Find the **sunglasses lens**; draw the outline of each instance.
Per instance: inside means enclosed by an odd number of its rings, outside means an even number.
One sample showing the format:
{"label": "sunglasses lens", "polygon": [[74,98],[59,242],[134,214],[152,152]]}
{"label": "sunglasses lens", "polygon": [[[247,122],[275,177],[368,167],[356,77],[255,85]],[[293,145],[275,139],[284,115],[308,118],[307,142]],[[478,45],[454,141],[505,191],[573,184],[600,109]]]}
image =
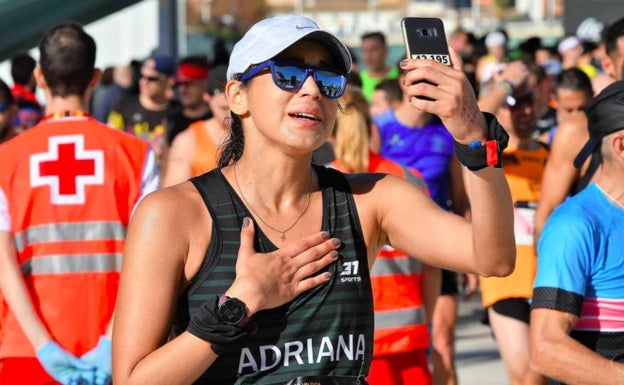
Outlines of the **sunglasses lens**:
{"label": "sunglasses lens", "polygon": [[[307,74],[306,69],[296,65],[284,64],[276,64],[272,66],[273,72],[273,77],[277,86],[285,90],[294,90],[300,88],[303,84]],[[313,70],[315,80],[319,88],[322,95],[331,98],[336,98],[342,95],[346,82],[346,77],[330,70],[318,69]]]}
{"label": "sunglasses lens", "polygon": [[303,84],[305,75],[305,69],[292,65],[285,65],[275,64],[272,69],[273,69],[273,77],[277,86],[283,89],[288,90],[293,90],[299,88]]}
{"label": "sunglasses lens", "polygon": [[331,98],[336,98],[341,96],[344,90],[346,82],[345,76],[336,73],[332,71],[326,70],[316,70],[314,77],[321,92],[325,96]]}

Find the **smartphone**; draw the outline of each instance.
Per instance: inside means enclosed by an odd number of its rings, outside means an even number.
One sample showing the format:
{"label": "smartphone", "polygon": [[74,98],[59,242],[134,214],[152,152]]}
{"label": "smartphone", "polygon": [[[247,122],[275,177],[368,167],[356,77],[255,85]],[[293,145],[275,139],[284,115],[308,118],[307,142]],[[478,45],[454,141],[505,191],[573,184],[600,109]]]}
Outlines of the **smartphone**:
{"label": "smartphone", "polygon": [[448,49],[448,45],[442,20],[438,18],[430,18],[406,17],[401,20],[401,25],[406,53],[407,58],[424,59],[434,60],[447,65],[451,66],[451,61]]}
{"label": "smartphone", "polygon": [[[406,53],[406,58],[411,59],[431,59],[450,66],[451,62],[443,23],[441,19],[435,18],[405,17],[401,21],[401,25]],[[417,96],[417,98],[431,101],[431,98],[423,96]],[[436,85],[429,82],[425,82],[429,84]]]}

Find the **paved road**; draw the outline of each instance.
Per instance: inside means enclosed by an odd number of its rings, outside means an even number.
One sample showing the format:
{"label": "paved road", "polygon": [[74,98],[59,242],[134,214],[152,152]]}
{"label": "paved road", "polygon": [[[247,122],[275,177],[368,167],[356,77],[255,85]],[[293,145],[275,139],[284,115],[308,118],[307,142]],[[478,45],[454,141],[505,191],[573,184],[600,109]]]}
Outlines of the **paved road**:
{"label": "paved road", "polygon": [[491,335],[489,327],[479,323],[483,311],[480,302],[481,298],[477,297],[468,302],[461,302],[459,308],[459,318],[456,330],[456,362],[459,385],[504,385],[508,383],[496,345]]}

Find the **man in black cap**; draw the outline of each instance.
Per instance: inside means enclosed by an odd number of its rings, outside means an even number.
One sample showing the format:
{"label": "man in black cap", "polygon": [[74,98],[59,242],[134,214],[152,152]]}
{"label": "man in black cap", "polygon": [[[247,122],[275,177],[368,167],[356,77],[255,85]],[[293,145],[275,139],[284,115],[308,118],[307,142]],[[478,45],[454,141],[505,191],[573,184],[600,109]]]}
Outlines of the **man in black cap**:
{"label": "man in black cap", "polygon": [[531,360],[534,368],[545,375],[569,384],[624,384],[624,80],[606,87],[594,100],[588,109],[589,132],[590,138],[574,161],[575,167],[580,167],[590,155],[600,156],[600,165],[591,184],[557,208],[547,221],[538,246],[538,265],[531,314]]}
{"label": "man in black cap", "polygon": [[173,107],[172,101],[173,97],[172,87],[175,64],[170,57],[159,54],[153,54],[143,62],[140,70],[139,95],[126,95],[110,113],[108,119],[108,125],[135,135],[149,141],[160,163],[164,151],[166,138],[164,120]]}

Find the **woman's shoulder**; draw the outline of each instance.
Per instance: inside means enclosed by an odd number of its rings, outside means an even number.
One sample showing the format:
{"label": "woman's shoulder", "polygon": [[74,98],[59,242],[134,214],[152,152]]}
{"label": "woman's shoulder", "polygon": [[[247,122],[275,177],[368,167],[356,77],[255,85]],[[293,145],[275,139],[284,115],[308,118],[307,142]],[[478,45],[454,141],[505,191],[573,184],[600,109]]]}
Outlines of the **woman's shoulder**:
{"label": "woman's shoulder", "polygon": [[[167,221],[168,224],[176,223],[177,226],[187,222],[192,223],[193,218],[196,218],[207,210],[200,210],[204,204],[200,194],[195,186],[189,180],[169,187],[161,188],[145,196],[137,207],[135,215],[143,215],[147,214],[148,218],[160,221]],[[161,222],[158,226],[167,224]]]}
{"label": "woman's shoulder", "polygon": [[184,266],[184,277],[186,281],[190,280],[198,271],[211,238],[212,220],[195,186],[190,182],[184,182],[173,186],[159,189],[149,194],[141,201],[133,215],[130,226],[129,234],[135,234],[129,238],[132,246],[129,250],[135,250],[134,257],[143,258],[136,254],[137,245],[142,245],[148,242],[149,246],[138,246],[142,249],[148,247],[150,263],[158,263],[170,268]]}

